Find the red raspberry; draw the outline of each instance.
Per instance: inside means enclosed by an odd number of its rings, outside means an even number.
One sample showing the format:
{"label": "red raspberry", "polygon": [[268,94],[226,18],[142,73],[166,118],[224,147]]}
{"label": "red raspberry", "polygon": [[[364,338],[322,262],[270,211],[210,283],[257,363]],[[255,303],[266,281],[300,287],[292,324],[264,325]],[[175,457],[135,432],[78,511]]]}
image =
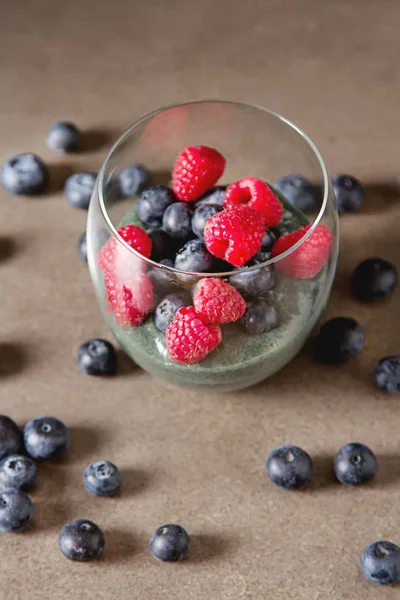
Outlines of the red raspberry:
{"label": "red raspberry", "polygon": [[[296,279],[310,279],[316,276],[322,269],[329,258],[332,241],[332,233],[326,225],[318,225],[309,238],[302,243],[296,250],[286,257],[275,263],[277,269],[289,277]],[[300,240],[312,226],[307,224],[307,226],[294,232],[284,235],[275,242],[272,249],[272,257],[277,256],[290,248]]]}
{"label": "red raspberry", "polygon": [[135,327],[141,324],[146,316],[151,310],[153,302],[153,292],[152,285],[146,274],[142,273],[129,280],[120,280],[114,274],[106,275],[105,279],[106,291],[106,295],[110,310],[113,314],[116,322],[119,326]]}
{"label": "red raspberry", "polygon": [[209,188],[213,186],[222,175],[224,171],[226,162],[225,158],[215,149],[204,146],[187,147],[179,154],[172,172],[172,188],[179,200],[187,202],[197,199],[205,193]]}
{"label": "red raspberry", "polygon": [[232,208],[236,206],[244,204],[263,215],[265,219],[265,224],[266,228],[275,227],[281,220],[283,213],[283,207],[280,201],[268,185],[261,180],[252,177],[248,177],[240,181],[231,184],[227,187],[224,200],[224,206],[227,208]]}
{"label": "red raspberry", "polygon": [[204,239],[209,252],[218,258],[223,259],[237,267],[241,267],[260,250],[264,233],[265,233],[264,218],[261,214],[244,205],[230,209],[226,209],[210,218],[206,224],[204,232]]}
{"label": "red raspberry", "polygon": [[195,310],[205,324],[219,324],[237,321],[244,313],[246,309],[246,302],[235,288],[229,284],[217,278],[205,278],[198,281],[193,298],[193,302]]}
{"label": "red raspberry", "polygon": [[[98,258],[99,265],[104,273],[113,273],[115,270],[127,272],[131,266],[133,271],[139,271],[138,265],[143,262],[126,249],[120,241],[113,235],[100,250]],[[146,258],[150,257],[152,246],[152,240],[142,228],[130,224],[118,229],[118,233],[129,245]]]}
{"label": "red raspberry", "polygon": [[168,353],[170,357],[173,361],[186,364],[199,362],[205,358],[209,352],[215,349],[222,340],[222,333],[219,325],[206,325],[196,313],[193,306],[179,308],[166,332],[166,341]]}

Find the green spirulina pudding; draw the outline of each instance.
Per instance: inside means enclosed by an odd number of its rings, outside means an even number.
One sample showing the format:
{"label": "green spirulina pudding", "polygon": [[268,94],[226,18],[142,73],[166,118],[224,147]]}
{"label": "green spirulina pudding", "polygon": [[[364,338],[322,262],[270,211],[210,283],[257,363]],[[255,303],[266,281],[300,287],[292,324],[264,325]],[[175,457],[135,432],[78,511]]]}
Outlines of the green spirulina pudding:
{"label": "green spirulina pudding", "polygon": [[[277,272],[277,285],[264,296],[277,310],[279,321],[278,327],[264,334],[253,336],[248,335],[239,323],[221,325],[223,337],[221,344],[201,362],[189,365],[174,363],[168,356],[164,333],[155,328],[151,313],[142,325],[137,327],[121,327],[116,324],[110,312],[105,316],[116,339],[137,364],[151,373],[177,385],[193,388],[219,390],[223,391],[248,387],[268,377],[279,370],[299,352],[315,326],[327,301],[330,287],[328,279],[328,265],[312,280],[298,280],[290,279]],[[309,222],[305,215],[292,207],[285,199],[281,198],[285,206],[285,213],[278,227],[280,235],[287,232],[296,230]],[[134,206],[121,221],[120,226],[132,223],[146,228],[139,220]],[[182,292],[182,287],[172,281],[163,294],[156,298],[155,303],[165,294],[173,292]]]}

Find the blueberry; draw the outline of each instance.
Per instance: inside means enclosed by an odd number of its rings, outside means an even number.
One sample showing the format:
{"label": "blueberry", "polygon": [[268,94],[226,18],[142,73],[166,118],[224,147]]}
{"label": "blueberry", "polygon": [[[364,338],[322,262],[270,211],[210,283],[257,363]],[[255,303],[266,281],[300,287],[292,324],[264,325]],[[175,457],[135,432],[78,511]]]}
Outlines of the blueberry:
{"label": "blueberry", "polygon": [[171,524],[160,526],[153,534],[149,545],[151,554],[158,560],[163,561],[177,561],[185,559],[189,550],[190,542],[189,537],[185,529],[179,525]]}
{"label": "blueberry", "polygon": [[270,230],[269,230],[265,232],[265,233],[262,240],[261,251],[266,252],[270,252],[272,248],[272,247],[275,242],[277,238],[275,234]]}
{"label": "blueberry", "polygon": [[282,446],[273,450],[266,461],[266,473],[270,480],[278,487],[285,490],[295,490],[303,488],[310,482],[313,472],[313,464],[309,455],[303,450],[295,446]]}
{"label": "blueberry", "polygon": [[354,486],[360,485],[372,479],[375,475],[377,471],[377,461],[373,452],[365,445],[358,443],[350,443],[339,450],[334,460],[334,469],[336,477],[342,484]]}
{"label": "blueberry", "polygon": [[36,478],[36,467],[34,462],[28,457],[20,455],[12,455],[3,459],[0,463],[0,489],[16,489],[29,490],[34,486]]}
{"label": "blueberry", "polygon": [[250,335],[260,335],[269,331],[277,327],[278,325],[278,317],[275,309],[269,302],[262,298],[258,298],[247,303],[246,311],[241,320],[247,333]]}
{"label": "blueberry", "polygon": [[213,257],[208,251],[205,244],[199,240],[191,240],[183,246],[176,256],[175,261],[175,268],[185,271],[200,273],[201,272],[205,272],[211,268],[213,263]]}
{"label": "blueberry", "polygon": [[400,578],[400,548],[396,545],[388,541],[379,541],[370,545],[363,551],[360,562],[361,570],[366,579],[373,583],[383,585],[394,583]]}
{"label": "blueberry", "polygon": [[217,205],[222,207],[224,202],[225,194],[227,186],[217,186],[212,188],[205,193],[195,204],[196,208],[199,206],[210,205]]}
{"label": "blueberry", "polygon": [[18,454],[23,448],[23,435],[22,433],[14,421],[7,416],[3,415],[0,415],[0,459],[13,454]]}
{"label": "blueberry", "polygon": [[24,438],[26,451],[33,459],[46,460],[61,457],[67,451],[69,444],[69,434],[65,425],[57,419],[52,417],[37,417],[28,422],[24,430]]}
{"label": "blueberry", "polygon": [[72,175],[66,181],[64,189],[67,199],[72,206],[85,210],[89,209],[90,200],[94,189],[97,176],[95,172],[80,172]]}
{"label": "blueberry", "polygon": [[352,294],[357,300],[364,301],[368,301],[384,299],[394,291],[397,285],[397,272],[396,268],[393,264],[386,260],[378,258],[371,258],[360,263],[353,273],[350,284]]}
{"label": "blueberry", "polygon": [[388,393],[400,393],[400,355],[395,356],[389,356],[381,359],[378,363],[374,371],[373,378],[374,383],[379,389]]}
{"label": "blueberry", "polygon": [[[165,269],[161,267],[154,267],[149,270],[147,274],[151,282],[154,287],[160,290],[164,290],[171,286],[172,280],[171,273]],[[169,267],[174,267],[174,260],[170,259],[162,259],[158,264]]]}
{"label": "blueberry", "polygon": [[257,296],[265,293],[272,289],[276,283],[276,276],[273,266],[268,266],[253,270],[247,270],[244,268],[240,273],[234,274],[229,277],[229,283],[239,291],[243,296]]}
{"label": "blueberry", "polygon": [[85,231],[81,236],[79,240],[78,250],[80,258],[85,262],[87,263],[88,260],[87,255],[87,235]]}
{"label": "blueberry", "polygon": [[316,209],[318,204],[318,190],[308,179],[298,174],[291,174],[289,175],[284,175],[275,182],[273,187],[283,194],[294,207],[303,212],[309,212]]}
{"label": "blueberry", "polygon": [[337,175],[332,178],[332,184],[337,203],[338,211],[340,213],[349,212],[347,213],[357,212],[361,207],[365,199],[365,192],[363,187],[357,179],[348,175]]}
{"label": "blueberry", "polygon": [[204,229],[207,222],[209,218],[210,218],[222,210],[221,206],[207,204],[198,206],[193,214],[191,226],[194,233],[197,237],[204,241]]}
{"label": "blueberry", "polygon": [[17,195],[34,195],[44,192],[47,187],[49,179],[49,173],[46,164],[37,156],[31,153],[23,153],[14,156],[5,163],[2,168],[0,179],[3,186],[9,193]]}
{"label": "blueberry", "polygon": [[192,236],[191,222],[193,209],[186,203],[182,202],[176,202],[169,205],[166,209],[163,216],[162,223],[164,230],[173,238],[184,240],[191,236]]}
{"label": "blueberry", "polygon": [[365,337],[363,329],[355,319],[344,317],[336,317],[326,322],[321,328],[316,341],[316,357],[319,361],[331,364],[340,364],[345,362],[360,352],[363,347]]}
{"label": "blueberry", "polygon": [[160,229],[151,229],[146,231],[146,232],[152,240],[152,245],[151,260],[158,262],[162,259],[175,254],[176,250],[176,241],[171,238],[166,232]]}
{"label": "blueberry", "polygon": [[31,499],[22,491],[18,489],[7,489],[0,493],[0,532],[18,532],[24,530],[33,517],[34,509]]}
{"label": "blueberry", "polygon": [[88,340],[79,347],[77,354],[78,365],[83,373],[91,375],[104,375],[106,376],[115,375],[117,368],[117,354],[112,344],[106,340],[99,338],[94,338]]}
{"label": "blueberry", "polygon": [[133,197],[139,194],[150,185],[151,175],[148,169],[143,164],[136,164],[123,169],[119,176],[119,182],[122,195],[128,197]]}
{"label": "blueberry", "polygon": [[86,562],[98,558],[104,550],[105,540],[102,530],[94,523],[86,519],[75,520],[64,526],[59,535],[59,546],[61,551],[69,560],[81,562]]}
{"label": "blueberry", "polygon": [[167,208],[173,204],[181,204],[176,202],[176,198],[174,192],[168,187],[160,185],[157,185],[144,190],[141,194],[137,202],[137,212],[139,217],[142,222],[152,227],[160,227],[163,222],[163,216]]}
{"label": "blueberry", "polygon": [[79,148],[81,141],[81,136],[80,132],[76,126],[69,122],[63,122],[55,121],[50,128],[46,140],[48,147],[59,152],[69,152],[77,150]]}
{"label": "blueberry", "polygon": [[161,331],[165,332],[172,321],[174,316],[178,309],[188,304],[184,297],[180,295],[175,293],[171,293],[163,298],[156,308],[153,315],[154,323],[155,327]]}
{"label": "blueberry", "polygon": [[119,469],[112,463],[108,461],[96,461],[88,466],[84,472],[83,481],[86,490],[91,494],[95,496],[111,496],[119,490],[121,482],[121,475]]}

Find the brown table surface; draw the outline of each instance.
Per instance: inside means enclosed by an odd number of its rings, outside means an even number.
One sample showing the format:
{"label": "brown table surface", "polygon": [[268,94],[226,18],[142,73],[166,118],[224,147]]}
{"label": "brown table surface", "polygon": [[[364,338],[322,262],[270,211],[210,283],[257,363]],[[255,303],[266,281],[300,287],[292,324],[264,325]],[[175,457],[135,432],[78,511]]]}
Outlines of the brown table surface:
{"label": "brown table surface", "polygon": [[[0,24],[1,82],[0,100],[0,160],[20,151],[35,151],[51,164],[53,193],[30,199],[11,196],[1,190],[1,264],[0,409],[22,425],[35,415],[54,414],[71,427],[71,449],[59,464],[40,464],[38,486],[32,495],[36,508],[34,523],[23,535],[0,535],[0,600],[107,599],[290,599],[301,600],[398,598],[399,588],[377,589],[363,580],[357,564],[363,547],[382,537],[400,543],[400,398],[386,397],[371,386],[371,373],[379,357],[400,351],[399,291],[381,305],[364,306],[351,299],[346,288],[349,274],[361,259],[375,254],[399,263],[400,196],[396,193],[396,176],[399,172],[400,3],[395,0],[267,1],[191,0],[103,1],[2,0]],[[361,213],[343,218],[341,252],[336,287],[325,316],[350,315],[366,327],[366,345],[359,357],[341,368],[316,367],[307,349],[276,377],[250,390],[222,395],[182,390],[154,379],[122,359],[119,376],[108,381],[81,375],[74,357],[79,344],[91,336],[108,335],[94,297],[88,273],[77,254],[77,241],[85,226],[85,214],[69,207],[61,190],[64,179],[73,170],[98,169],[111,141],[139,116],[163,104],[201,97],[244,99],[275,109],[297,122],[317,142],[331,172],[350,172],[366,183],[369,197]],[[309,451],[316,463],[314,482],[308,492],[287,494],[275,490],[264,475],[264,462],[271,448],[284,443],[296,443]],[[375,482],[361,489],[344,489],[331,480],[332,455],[345,443],[359,440],[371,446],[379,456],[380,470]],[[81,565],[67,561],[58,550],[57,535],[64,523],[79,517],[91,518],[103,528],[107,539],[104,557],[98,563]],[[180,522],[192,535],[191,559],[175,566],[153,562],[147,547],[152,530],[166,522]],[[122,495],[109,500],[89,497],[81,485],[82,470],[91,460],[109,458],[125,471]],[[89,134],[91,150],[64,158],[46,149],[45,136],[50,122],[57,118],[73,120]]]}

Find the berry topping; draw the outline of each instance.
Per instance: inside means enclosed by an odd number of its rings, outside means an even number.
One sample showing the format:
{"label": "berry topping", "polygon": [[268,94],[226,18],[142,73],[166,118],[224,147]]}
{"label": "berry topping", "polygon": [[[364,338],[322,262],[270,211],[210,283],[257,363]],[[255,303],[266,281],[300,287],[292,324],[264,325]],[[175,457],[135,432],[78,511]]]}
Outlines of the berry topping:
{"label": "berry topping", "polygon": [[168,206],[176,202],[176,198],[172,190],[165,186],[159,185],[148,188],[142,192],[137,202],[137,212],[139,217],[142,222],[152,227],[160,227],[162,223],[163,215]]}
{"label": "berry topping", "polygon": [[176,256],[175,263],[175,268],[186,271],[199,273],[207,271],[211,268],[213,262],[213,258],[202,241],[198,240],[191,240],[183,246]]}
{"label": "berry topping", "polygon": [[273,187],[284,195],[287,199],[294,207],[303,212],[309,212],[316,209],[318,206],[318,188],[315,186],[307,179],[301,175],[297,174],[292,174],[288,175],[284,175],[275,182]]}
{"label": "berry topping", "polygon": [[123,326],[132,327],[140,325],[146,316],[151,310],[153,302],[153,292],[152,285],[146,274],[142,273],[128,279],[120,280],[114,275],[108,275],[105,277],[106,295],[109,307],[118,325]]}
{"label": "berry topping", "polygon": [[[98,259],[100,267],[104,273],[112,273],[121,267],[120,262],[126,262],[121,260],[130,256],[124,252],[125,248],[115,236],[112,236],[100,250]],[[129,224],[117,230],[117,233],[124,239],[126,243],[143,256],[147,258],[150,257],[152,249],[152,240],[142,228]]]}
{"label": "berry topping", "polygon": [[388,261],[378,258],[370,258],[360,263],[353,273],[350,284],[352,293],[357,300],[364,301],[368,301],[384,299],[394,291],[397,285],[397,271],[394,265]]}
{"label": "berry topping", "polygon": [[216,257],[224,260],[237,267],[243,266],[246,262],[260,250],[265,229],[263,216],[259,213],[246,206],[239,206],[234,208],[225,210],[213,216],[207,221],[204,232],[204,237],[208,250]]}
{"label": "berry topping", "polygon": [[153,317],[155,327],[161,331],[165,332],[172,321],[178,309],[183,307],[187,305],[188,303],[183,296],[175,293],[171,293],[164,297],[155,309]]}
{"label": "berry topping", "polygon": [[160,229],[150,229],[146,231],[147,235],[151,238],[152,244],[152,249],[150,257],[153,261],[158,262],[164,258],[169,257],[175,254],[176,250],[176,240],[172,240],[172,239],[167,233]]}
{"label": "berry topping", "polygon": [[373,380],[376,386],[383,391],[390,393],[400,393],[400,356],[389,356],[380,360],[374,371]]}
{"label": "berry topping", "polygon": [[191,226],[193,231],[196,236],[202,240],[204,240],[204,229],[207,222],[209,218],[222,211],[222,207],[217,205],[205,204],[207,205],[199,205],[196,209],[193,215]]}
{"label": "berry topping", "polygon": [[363,328],[354,319],[345,317],[338,317],[328,320],[321,328],[316,343],[316,356],[317,360],[331,364],[340,364],[345,362],[360,352],[363,347],[365,337]]}
{"label": "berry topping", "polygon": [[365,199],[365,192],[363,187],[357,179],[348,175],[340,175],[332,177],[332,184],[337,203],[338,211],[340,213],[348,212],[349,213],[357,212],[361,207]]}
{"label": "berry topping", "polygon": [[[278,269],[287,276],[296,279],[310,279],[316,276],[324,267],[329,257],[332,243],[332,233],[326,225],[318,225],[309,238],[302,243],[295,251],[275,263],[277,269]],[[285,235],[284,235],[275,242],[272,249],[272,256],[274,257],[279,255],[286,251],[298,242],[310,230],[311,224],[299,230]]]}
{"label": "berry topping", "polygon": [[121,192],[124,197],[134,197],[140,193],[150,185],[151,177],[149,170],[143,164],[135,164],[124,169],[121,172],[118,179]]}
{"label": "berry topping", "polygon": [[246,309],[246,303],[242,297],[236,289],[227,283],[217,278],[205,278],[200,280],[196,286],[193,298],[193,302],[195,310],[205,324],[219,324],[233,322],[242,317]]}
{"label": "berry topping", "polygon": [[200,198],[209,188],[213,186],[222,175],[224,171],[226,162],[225,158],[215,149],[204,146],[187,147],[179,154],[172,172],[172,187],[178,199],[187,202]]}
{"label": "berry topping", "polygon": [[250,335],[260,335],[268,332],[278,326],[278,317],[275,308],[266,300],[262,298],[258,298],[247,303],[247,308],[242,320],[243,325],[246,331]]}
{"label": "berry topping", "polygon": [[261,248],[261,251],[266,252],[270,252],[272,249],[272,247],[275,242],[277,238],[275,234],[270,230],[269,230],[267,231],[266,231],[263,237]]}
{"label": "berry topping", "polygon": [[173,238],[181,240],[185,240],[193,236],[191,225],[193,210],[189,205],[182,202],[175,202],[167,207],[163,215],[162,224],[165,231]]}
{"label": "berry topping", "polygon": [[224,199],[225,198],[226,186],[217,186],[210,189],[196,202],[195,206],[197,207],[205,205],[217,205],[223,207]]}
{"label": "berry topping", "polygon": [[222,340],[222,333],[219,325],[206,325],[196,313],[193,306],[181,307],[176,313],[166,332],[166,339],[168,354],[173,361],[186,364],[199,362],[205,358],[207,354],[216,348]]}
{"label": "berry topping", "polygon": [[229,209],[244,204],[263,215],[265,222],[265,228],[273,227],[277,225],[281,219],[284,211],[283,207],[280,201],[269,186],[261,180],[252,177],[248,177],[232,184],[227,187],[224,202],[224,207]]}
{"label": "berry topping", "polygon": [[254,270],[244,269],[239,273],[229,276],[229,283],[236,288],[239,292],[245,296],[257,296],[267,292],[275,286],[276,282],[276,275],[273,267],[269,266]]}

